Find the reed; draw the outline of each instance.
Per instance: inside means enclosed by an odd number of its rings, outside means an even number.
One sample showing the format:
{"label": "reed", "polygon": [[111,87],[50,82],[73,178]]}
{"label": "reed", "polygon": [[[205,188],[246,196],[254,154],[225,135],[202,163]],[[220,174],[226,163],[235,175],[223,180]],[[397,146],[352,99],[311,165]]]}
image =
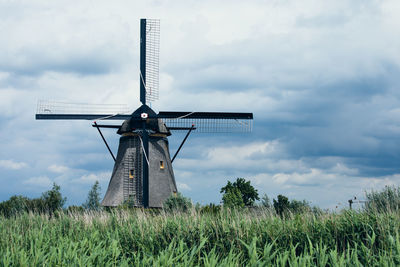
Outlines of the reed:
{"label": "reed", "polygon": [[100,265],[127,266],[190,266],[194,265],[215,266],[268,266],[272,265],[287,266],[338,266],[342,265],[387,266],[395,266],[400,264],[400,242],[398,229],[400,229],[400,214],[396,212],[369,212],[345,211],[339,213],[325,213],[317,216],[312,213],[293,215],[283,218],[275,215],[268,210],[222,210],[218,212],[200,213],[193,208],[190,212],[182,213],[147,212],[142,210],[105,212],[61,213],[54,215],[21,214],[11,218],[0,217],[0,258],[1,266],[75,265],[82,266]]}

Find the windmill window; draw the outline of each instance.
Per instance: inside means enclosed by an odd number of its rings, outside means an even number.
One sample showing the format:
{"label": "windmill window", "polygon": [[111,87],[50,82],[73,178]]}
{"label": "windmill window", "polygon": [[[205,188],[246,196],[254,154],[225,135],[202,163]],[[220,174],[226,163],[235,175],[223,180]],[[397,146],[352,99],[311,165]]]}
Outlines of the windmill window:
{"label": "windmill window", "polygon": [[164,161],[160,161],[160,169],[164,169],[165,168],[164,163]]}
{"label": "windmill window", "polygon": [[134,170],[132,169],[130,170],[129,171],[129,178],[132,179],[134,178]]}

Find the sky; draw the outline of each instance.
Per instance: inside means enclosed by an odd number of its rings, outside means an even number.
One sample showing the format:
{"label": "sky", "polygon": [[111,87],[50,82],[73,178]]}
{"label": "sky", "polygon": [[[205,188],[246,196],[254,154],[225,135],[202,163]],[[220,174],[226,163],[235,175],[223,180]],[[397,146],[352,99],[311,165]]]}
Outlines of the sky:
{"label": "sky", "polygon": [[[97,131],[91,127],[91,121],[36,121],[35,116],[38,100],[45,99],[81,103],[126,104],[132,111],[139,107],[139,18],[159,18],[161,25],[160,60],[160,99],[152,104],[154,111],[169,110],[254,112],[254,131],[244,134],[192,134],[173,164],[178,190],[195,202],[204,204],[221,202],[220,188],[239,177],[250,180],[261,196],[266,193],[271,200],[280,194],[299,200],[305,199],[313,205],[331,209],[347,207],[347,200],[354,197],[363,199],[365,191],[379,190],[386,185],[400,186],[400,2],[396,0],[337,0],[333,1],[303,0],[196,1],[192,0],[116,1],[24,1],[2,0],[0,6],[0,202],[14,195],[38,197],[55,183],[59,185],[68,205],[81,205],[92,185],[98,179],[104,195],[111,175],[113,162]],[[119,137],[113,130],[104,129],[104,134],[116,154]],[[184,135],[176,133],[169,138],[171,154],[175,152]]]}

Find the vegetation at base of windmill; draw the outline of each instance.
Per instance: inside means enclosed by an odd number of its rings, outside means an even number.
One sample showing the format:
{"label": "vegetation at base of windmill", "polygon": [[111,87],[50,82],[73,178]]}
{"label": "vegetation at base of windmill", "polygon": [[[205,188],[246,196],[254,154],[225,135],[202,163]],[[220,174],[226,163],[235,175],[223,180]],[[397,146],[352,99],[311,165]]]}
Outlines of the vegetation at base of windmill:
{"label": "vegetation at base of windmill", "polygon": [[87,211],[84,207],[75,205],[71,205],[67,207],[66,212],[66,213],[73,214],[78,214],[78,213],[82,214],[86,212]]}
{"label": "vegetation at base of windmill", "polygon": [[305,265],[328,266],[349,265],[378,266],[386,265],[393,266],[400,264],[400,214],[396,212],[392,213],[375,213],[346,210],[340,213],[326,213],[317,219],[312,212],[283,218],[251,209],[234,210],[223,209],[217,214],[202,213],[198,212],[150,215],[140,209],[133,209],[128,212],[123,210],[115,210],[111,213],[101,211],[97,213],[62,214],[56,218],[46,215],[22,214],[10,219],[0,217],[0,262],[6,266],[19,265],[66,265],[179,266],[212,266],[219,265],[248,266]]}
{"label": "vegetation at base of windmill", "polygon": [[96,181],[89,192],[87,198],[86,202],[81,206],[87,210],[98,211],[101,209],[100,198],[100,192],[101,188],[98,181]]}
{"label": "vegetation at base of windmill", "polygon": [[192,206],[192,202],[190,198],[185,197],[179,192],[175,195],[171,195],[163,204],[163,209],[167,212],[187,212],[191,210]]}
{"label": "vegetation at base of windmill", "polygon": [[242,200],[245,206],[253,206],[255,201],[259,199],[257,190],[250,184],[250,181],[247,181],[243,178],[237,178],[235,182],[231,183],[232,182],[228,181],[227,185],[221,188],[220,193],[227,194],[232,194],[234,195],[238,193],[234,190],[237,190],[240,192]]}
{"label": "vegetation at base of windmill", "polygon": [[66,202],[66,198],[63,198],[60,190],[60,186],[54,183],[52,189],[44,192],[40,198],[36,198],[32,199],[22,196],[13,196],[8,200],[0,203],[0,215],[7,217],[18,215],[18,214],[28,212],[43,213],[47,213],[54,214],[57,210],[61,210]]}
{"label": "vegetation at base of windmill", "polygon": [[366,192],[365,194],[366,198],[366,202],[363,208],[367,211],[374,212],[393,212],[400,211],[400,187],[390,186],[385,186],[385,188],[379,192],[377,191]]}
{"label": "vegetation at base of windmill", "polygon": [[219,205],[213,204],[215,203],[210,203],[210,204],[203,206],[202,206],[199,204],[196,205],[196,211],[201,214],[210,214],[215,215],[219,214],[221,210],[221,206]]}
{"label": "vegetation at base of windmill", "polygon": [[135,197],[133,196],[129,196],[128,199],[125,200],[122,204],[118,206],[118,209],[131,209],[135,207],[136,203]]}

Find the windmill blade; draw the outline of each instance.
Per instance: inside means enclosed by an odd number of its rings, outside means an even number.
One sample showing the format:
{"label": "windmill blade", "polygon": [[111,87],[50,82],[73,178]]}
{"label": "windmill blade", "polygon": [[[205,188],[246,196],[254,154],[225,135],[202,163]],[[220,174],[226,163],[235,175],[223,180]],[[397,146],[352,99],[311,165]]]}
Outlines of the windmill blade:
{"label": "windmill blade", "polygon": [[130,118],[129,110],[128,106],[124,105],[116,104],[94,104],[72,103],[56,101],[40,100],[37,105],[36,119],[41,120],[124,120]]}
{"label": "windmill blade", "polygon": [[141,39],[145,41],[145,70],[144,75],[146,95],[146,99],[148,102],[158,100],[159,96],[159,64],[160,42],[160,19],[146,19],[146,27],[145,38]]}
{"label": "windmill blade", "polygon": [[179,112],[163,111],[158,113],[158,117],[162,119],[169,129],[174,130],[174,128],[179,130],[180,128],[184,129],[189,128],[194,124],[196,128],[196,132],[205,133],[236,133],[251,132],[252,128],[253,113],[243,113],[221,112]]}
{"label": "windmill blade", "polygon": [[130,118],[131,116],[130,115],[114,114],[36,114],[35,117],[36,120],[125,120]]}
{"label": "windmill blade", "polygon": [[183,119],[181,118],[190,119],[238,119],[251,120],[253,119],[253,115],[252,113],[248,113],[226,112],[192,112],[184,111],[186,112],[178,111],[161,111],[157,114],[159,118],[172,119]]}

